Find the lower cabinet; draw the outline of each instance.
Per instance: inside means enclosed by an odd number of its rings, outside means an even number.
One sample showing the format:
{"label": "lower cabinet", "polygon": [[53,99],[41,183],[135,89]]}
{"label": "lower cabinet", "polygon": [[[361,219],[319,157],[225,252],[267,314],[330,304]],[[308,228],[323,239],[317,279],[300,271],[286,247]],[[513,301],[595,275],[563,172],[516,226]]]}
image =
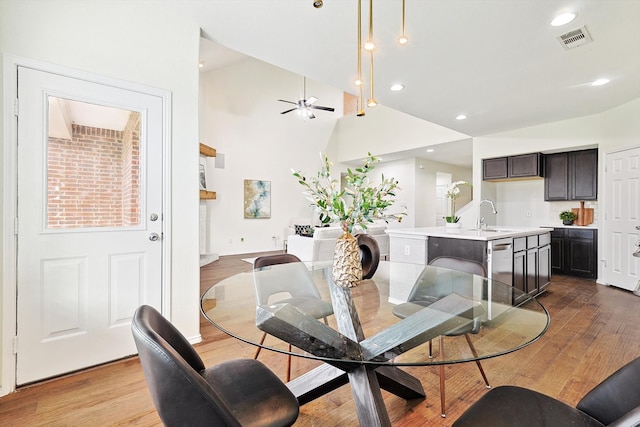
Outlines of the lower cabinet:
{"label": "lower cabinet", "polygon": [[550,282],[551,270],[551,251],[550,246],[551,238],[549,233],[540,235],[517,238],[514,238],[513,273],[513,283],[515,287],[530,295],[535,295],[544,291]]}
{"label": "lower cabinet", "polygon": [[[539,293],[546,289],[549,284],[551,280],[551,247],[550,243],[540,247],[538,253],[538,285]],[[549,239],[549,241],[551,236],[547,235]]]}
{"label": "lower cabinet", "polygon": [[552,233],[552,272],[558,274],[562,274],[587,278],[596,278],[597,272],[597,230],[589,229],[581,229],[557,228]]}

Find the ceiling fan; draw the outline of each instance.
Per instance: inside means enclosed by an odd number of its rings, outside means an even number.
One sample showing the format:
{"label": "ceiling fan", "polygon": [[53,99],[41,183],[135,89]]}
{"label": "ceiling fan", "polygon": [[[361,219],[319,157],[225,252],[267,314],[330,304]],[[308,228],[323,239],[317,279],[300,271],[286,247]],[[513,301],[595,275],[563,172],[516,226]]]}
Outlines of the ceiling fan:
{"label": "ceiling fan", "polygon": [[305,118],[313,119],[315,116],[312,111],[312,109],[328,111],[332,112],[335,111],[333,107],[329,107],[314,105],[318,98],[314,96],[307,98],[306,95],[306,77],[303,77],[303,99],[301,99],[296,102],[279,99],[278,101],[296,105],[296,107],[290,109],[282,112],[279,114],[285,114],[296,110],[299,114]]}

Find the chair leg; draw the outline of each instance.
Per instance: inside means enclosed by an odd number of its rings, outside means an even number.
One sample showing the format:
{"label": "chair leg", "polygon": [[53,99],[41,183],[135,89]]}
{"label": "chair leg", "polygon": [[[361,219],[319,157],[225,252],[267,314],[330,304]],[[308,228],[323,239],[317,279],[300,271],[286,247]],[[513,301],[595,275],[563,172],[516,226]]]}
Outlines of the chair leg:
{"label": "chair leg", "polygon": [[433,340],[429,340],[429,359],[432,359],[433,358],[432,341]]}
{"label": "chair leg", "polygon": [[[487,378],[479,360],[476,360],[476,364],[482,376],[486,386],[486,388],[491,388]],[[476,350],[472,343],[472,342],[468,334],[464,334],[465,337],[472,353],[476,359],[477,359],[478,355]]]}
{"label": "chair leg", "polygon": [[[440,375],[440,387],[441,409],[441,415],[444,419],[446,417],[445,398],[445,367],[444,363],[439,365]],[[444,341],[443,336],[440,336],[439,339],[440,352],[440,356],[441,360],[444,360]]]}
{"label": "chair leg", "polygon": [[292,347],[290,343],[288,347],[289,353],[287,356],[287,368],[286,381],[287,383],[290,382],[291,376],[291,361],[292,357],[291,355]]}
{"label": "chair leg", "polygon": [[262,347],[261,347],[266,337],[267,333],[265,331],[262,336],[259,343],[259,346],[258,346],[254,355],[254,359],[257,359]]}

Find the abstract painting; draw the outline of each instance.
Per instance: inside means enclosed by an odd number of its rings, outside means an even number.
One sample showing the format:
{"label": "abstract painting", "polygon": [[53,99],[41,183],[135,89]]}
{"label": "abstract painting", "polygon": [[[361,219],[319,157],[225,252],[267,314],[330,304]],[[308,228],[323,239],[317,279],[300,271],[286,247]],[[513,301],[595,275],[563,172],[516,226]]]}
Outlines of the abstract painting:
{"label": "abstract painting", "polygon": [[270,218],[270,213],[271,185],[270,181],[256,180],[244,180],[244,218]]}

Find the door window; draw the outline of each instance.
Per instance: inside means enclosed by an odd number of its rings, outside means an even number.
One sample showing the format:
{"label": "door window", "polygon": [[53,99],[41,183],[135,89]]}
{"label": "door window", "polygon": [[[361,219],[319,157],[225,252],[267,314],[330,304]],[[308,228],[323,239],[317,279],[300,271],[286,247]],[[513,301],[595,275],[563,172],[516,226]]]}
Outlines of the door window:
{"label": "door window", "polygon": [[46,168],[46,229],[51,230],[107,227],[111,228],[138,227],[141,222],[140,144],[141,114],[137,112],[52,96],[48,96],[48,115],[49,121],[47,145]]}

